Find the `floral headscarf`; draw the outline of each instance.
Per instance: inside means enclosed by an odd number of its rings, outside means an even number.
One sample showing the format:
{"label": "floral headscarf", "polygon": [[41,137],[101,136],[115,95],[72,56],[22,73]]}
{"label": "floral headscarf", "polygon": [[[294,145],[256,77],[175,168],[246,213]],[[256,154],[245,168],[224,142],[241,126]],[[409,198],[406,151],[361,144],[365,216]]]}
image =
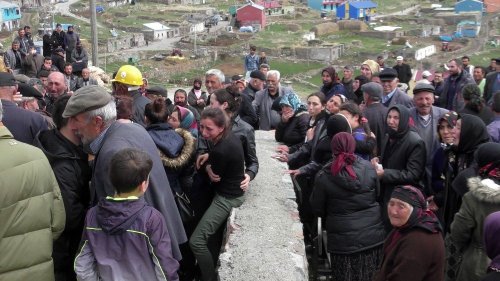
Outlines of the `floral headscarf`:
{"label": "floral headscarf", "polygon": [[179,114],[180,127],[189,131],[190,131],[193,136],[193,137],[197,138],[198,136],[198,126],[193,113],[188,109],[184,107],[178,106],[176,106],[176,110],[178,110]]}
{"label": "floral headscarf", "polygon": [[307,110],[307,108],[305,104],[301,102],[300,98],[294,93],[293,92],[289,92],[282,96],[279,103],[280,106],[288,106],[292,108],[295,114],[299,112]]}

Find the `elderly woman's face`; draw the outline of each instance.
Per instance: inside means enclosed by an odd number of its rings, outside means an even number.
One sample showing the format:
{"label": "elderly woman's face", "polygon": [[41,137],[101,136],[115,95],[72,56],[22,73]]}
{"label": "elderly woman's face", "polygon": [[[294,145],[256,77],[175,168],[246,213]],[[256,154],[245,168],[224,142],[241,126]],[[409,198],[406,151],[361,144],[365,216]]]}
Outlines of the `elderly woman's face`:
{"label": "elderly woman's face", "polygon": [[411,214],[413,210],[413,207],[409,204],[401,200],[395,198],[391,198],[389,202],[387,207],[388,209],[388,215],[392,226],[397,228],[400,227],[404,226],[408,221]]}

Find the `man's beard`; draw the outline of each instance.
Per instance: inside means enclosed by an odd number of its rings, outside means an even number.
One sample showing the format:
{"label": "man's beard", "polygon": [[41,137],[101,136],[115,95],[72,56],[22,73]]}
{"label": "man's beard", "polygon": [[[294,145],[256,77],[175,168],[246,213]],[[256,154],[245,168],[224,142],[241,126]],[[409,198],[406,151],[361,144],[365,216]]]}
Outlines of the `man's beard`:
{"label": "man's beard", "polygon": [[200,90],[201,88],[201,86],[194,86],[192,87],[196,90]]}
{"label": "man's beard", "polygon": [[175,105],[182,106],[182,107],[186,107],[187,103],[188,102],[176,102]]}

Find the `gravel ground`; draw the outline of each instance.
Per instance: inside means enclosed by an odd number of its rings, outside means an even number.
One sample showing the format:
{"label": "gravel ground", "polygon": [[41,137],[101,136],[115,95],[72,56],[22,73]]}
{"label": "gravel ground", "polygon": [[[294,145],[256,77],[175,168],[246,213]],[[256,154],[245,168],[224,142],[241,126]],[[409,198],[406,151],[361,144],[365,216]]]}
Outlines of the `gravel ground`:
{"label": "gravel ground", "polygon": [[271,157],[277,144],[274,139],[274,131],[268,132],[256,131],[257,154],[259,159],[260,167],[258,175],[251,184],[244,204],[234,212],[231,225],[232,233],[226,246],[226,252],[221,255],[221,266],[219,271],[221,280],[307,280],[307,263],[305,255],[301,224],[298,218],[298,213],[291,181],[288,175],[282,174],[286,169],[286,164],[279,162]]}

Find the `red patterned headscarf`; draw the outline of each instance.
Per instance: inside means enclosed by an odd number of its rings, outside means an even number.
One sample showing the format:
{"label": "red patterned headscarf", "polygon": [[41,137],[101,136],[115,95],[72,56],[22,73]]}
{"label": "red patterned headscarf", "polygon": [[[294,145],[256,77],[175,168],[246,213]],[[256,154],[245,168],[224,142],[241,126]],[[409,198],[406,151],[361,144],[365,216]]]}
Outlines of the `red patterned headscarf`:
{"label": "red patterned headscarf", "polygon": [[354,137],[350,134],[345,132],[341,132],[332,137],[331,148],[334,156],[334,160],[331,166],[331,171],[332,175],[337,175],[344,169],[353,180],[357,179],[357,178],[352,165],[356,159],[354,154],[356,143]]}

